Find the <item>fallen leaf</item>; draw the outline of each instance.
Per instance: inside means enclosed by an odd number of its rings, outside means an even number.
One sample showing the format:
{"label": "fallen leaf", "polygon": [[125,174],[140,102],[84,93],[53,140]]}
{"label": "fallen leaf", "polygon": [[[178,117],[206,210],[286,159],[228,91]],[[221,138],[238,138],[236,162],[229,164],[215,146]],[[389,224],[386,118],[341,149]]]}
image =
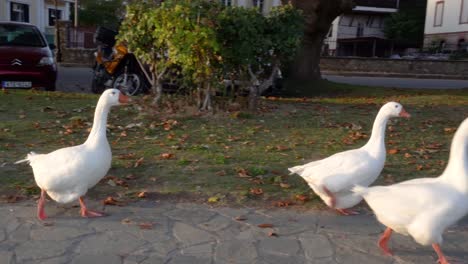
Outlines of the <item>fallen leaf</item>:
{"label": "fallen leaf", "polygon": [[400,151],[397,149],[390,149],[389,151],[388,149],[388,154],[394,155],[392,154],[396,154]]}
{"label": "fallen leaf", "polygon": [[145,191],[141,191],[143,192],[139,192],[137,195],[138,198],[145,198],[147,196],[147,192]]}
{"label": "fallen leaf", "polygon": [[406,158],[410,158],[413,156],[409,153],[405,153],[404,156]]}
{"label": "fallen leaf", "polygon": [[134,169],[135,168],[139,166],[143,163],[144,157],[142,157],[136,161],[134,165]]}
{"label": "fallen leaf", "polygon": [[130,174],[126,176],[125,175],[125,179],[129,180],[133,180],[137,178],[136,177],[134,174]]}
{"label": "fallen leaf", "polygon": [[213,196],[214,197],[209,197],[208,200],[209,203],[216,203],[221,199],[219,197]]}
{"label": "fallen leaf", "polygon": [[278,237],[278,235],[274,232],[270,231],[268,234],[269,237]]}
{"label": "fallen leaf", "polygon": [[126,131],[122,131],[120,135],[122,137],[127,137],[127,132]]}
{"label": "fallen leaf", "polygon": [[124,224],[130,224],[132,221],[128,218],[126,218],[122,220],[121,223]]}
{"label": "fallen leaf", "polygon": [[296,199],[303,202],[307,201],[309,198],[307,195],[299,194],[295,196]]}
{"label": "fallen leaf", "polygon": [[289,201],[278,201],[273,204],[277,207],[287,207],[295,204],[293,203],[295,202]]}
{"label": "fallen leaf", "polygon": [[238,216],[234,218],[236,219],[234,220],[240,221],[244,221],[248,219],[243,216]]}
{"label": "fallen leaf", "polygon": [[247,178],[251,177],[248,171],[242,168],[237,171],[238,172],[238,176],[242,178]]}
{"label": "fallen leaf", "polygon": [[139,229],[148,230],[153,229],[153,223],[147,222],[143,223],[139,223],[138,226],[141,228]]}
{"label": "fallen leaf", "polygon": [[103,202],[104,206],[105,205],[122,206],[123,204],[123,203],[115,199],[111,196],[108,196]]}
{"label": "fallen leaf", "polygon": [[225,176],[226,175],[226,171],[223,170],[221,171],[216,172],[216,175],[219,176]]}
{"label": "fallen leaf", "polygon": [[419,171],[423,170],[423,165],[418,165],[417,164],[416,169]]}
{"label": "fallen leaf", "polygon": [[263,190],[260,188],[251,188],[250,191],[251,194],[257,195],[261,195],[263,194]]}
{"label": "fallen leaf", "polygon": [[276,145],[276,150],[280,151],[284,151],[289,149],[289,147],[280,145],[278,145],[277,147]]}
{"label": "fallen leaf", "polygon": [[455,132],[457,128],[455,127],[451,127],[449,128],[444,128],[444,130],[446,133],[450,133],[450,134]]}
{"label": "fallen leaf", "polygon": [[163,159],[170,159],[175,157],[175,155],[171,153],[163,153],[159,156]]}
{"label": "fallen leaf", "polygon": [[286,183],[280,183],[280,187],[287,189],[290,188],[290,185]]}
{"label": "fallen leaf", "polygon": [[258,227],[261,228],[273,228],[273,224],[265,223],[263,224],[259,224]]}

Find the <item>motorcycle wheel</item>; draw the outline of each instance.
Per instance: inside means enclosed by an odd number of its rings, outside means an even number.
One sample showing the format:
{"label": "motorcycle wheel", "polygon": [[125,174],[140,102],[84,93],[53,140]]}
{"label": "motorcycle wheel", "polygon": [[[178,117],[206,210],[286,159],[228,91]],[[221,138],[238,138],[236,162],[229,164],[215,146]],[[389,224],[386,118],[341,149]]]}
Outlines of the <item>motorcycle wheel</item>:
{"label": "motorcycle wheel", "polygon": [[134,73],[127,73],[127,79],[125,83],[125,74],[126,73],[122,72],[117,74],[115,79],[114,80],[112,87],[116,88],[122,91],[126,94],[132,96],[136,95],[142,92],[143,92],[143,87],[144,83],[143,79],[140,74]]}

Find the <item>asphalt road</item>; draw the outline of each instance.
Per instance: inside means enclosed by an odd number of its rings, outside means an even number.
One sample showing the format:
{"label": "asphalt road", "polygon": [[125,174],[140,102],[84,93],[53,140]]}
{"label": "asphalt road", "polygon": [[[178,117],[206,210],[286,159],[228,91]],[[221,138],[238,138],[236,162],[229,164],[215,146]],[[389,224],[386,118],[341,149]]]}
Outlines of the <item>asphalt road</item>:
{"label": "asphalt road", "polygon": [[[331,76],[323,76],[333,82],[370,86],[376,86],[394,88],[410,88],[433,89],[447,89],[468,88],[468,80],[456,80],[434,79],[399,78],[377,77],[359,77],[341,76],[329,75]],[[92,68],[76,67],[59,67],[58,73],[57,90],[59,91],[74,92],[90,92],[91,88]]]}
{"label": "asphalt road", "polygon": [[410,88],[433,89],[451,89],[468,88],[468,80],[458,80],[436,79],[401,78],[379,77],[368,77],[346,76],[334,76],[323,76],[327,79],[334,82],[341,83],[357,85],[372,86],[376,86],[394,88]]}
{"label": "asphalt road", "polygon": [[87,68],[83,67],[63,67],[59,66],[58,70],[57,89],[58,91],[71,92],[91,92],[92,69],[91,67]]}

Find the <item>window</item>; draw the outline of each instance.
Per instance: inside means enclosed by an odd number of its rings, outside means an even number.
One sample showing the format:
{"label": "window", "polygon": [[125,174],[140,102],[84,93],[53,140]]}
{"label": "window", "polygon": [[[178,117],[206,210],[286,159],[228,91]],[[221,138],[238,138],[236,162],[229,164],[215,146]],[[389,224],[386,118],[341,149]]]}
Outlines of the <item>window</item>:
{"label": "window", "polygon": [[460,20],[460,24],[468,24],[468,0],[461,0],[461,7]]}
{"label": "window", "polygon": [[443,22],[444,8],[444,1],[440,1],[436,2],[435,10],[434,23],[434,27],[438,27],[442,26]]}
{"label": "window", "polygon": [[264,1],[262,0],[253,0],[253,6],[259,8],[259,9],[262,13],[263,9]]}
{"label": "window", "polygon": [[61,10],[53,9],[48,9],[48,25],[50,26],[54,26],[55,24],[56,19],[60,20],[61,18],[62,20],[62,12]]}
{"label": "window", "polygon": [[221,0],[221,4],[225,5],[226,6],[231,6],[232,5],[232,1],[230,0]]}
{"label": "window", "polygon": [[24,4],[12,2],[10,4],[10,19],[11,21],[22,22],[29,22],[29,6],[26,4]]}
{"label": "window", "polygon": [[36,27],[28,25],[14,25],[7,24],[5,25],[0,25],[0,46],[13,46],[36,47],[45,47],[46,43],[45,41]]}
{"label": "window", "polygon": [[356,37],[362,37],[364,33],[364,27],[362,23],[358,23],[357,31],[356,33]]}

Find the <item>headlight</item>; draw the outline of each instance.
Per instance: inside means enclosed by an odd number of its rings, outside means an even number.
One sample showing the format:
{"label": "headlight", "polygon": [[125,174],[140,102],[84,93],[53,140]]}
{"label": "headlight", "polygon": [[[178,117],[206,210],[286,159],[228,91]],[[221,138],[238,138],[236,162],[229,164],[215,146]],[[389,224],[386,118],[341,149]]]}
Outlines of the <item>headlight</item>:
{"label": "headlight", "polygon": [[44,57],[39,61],[38,66],[44,66],[53,65],[54,63],[54,61],[53,57]]}

